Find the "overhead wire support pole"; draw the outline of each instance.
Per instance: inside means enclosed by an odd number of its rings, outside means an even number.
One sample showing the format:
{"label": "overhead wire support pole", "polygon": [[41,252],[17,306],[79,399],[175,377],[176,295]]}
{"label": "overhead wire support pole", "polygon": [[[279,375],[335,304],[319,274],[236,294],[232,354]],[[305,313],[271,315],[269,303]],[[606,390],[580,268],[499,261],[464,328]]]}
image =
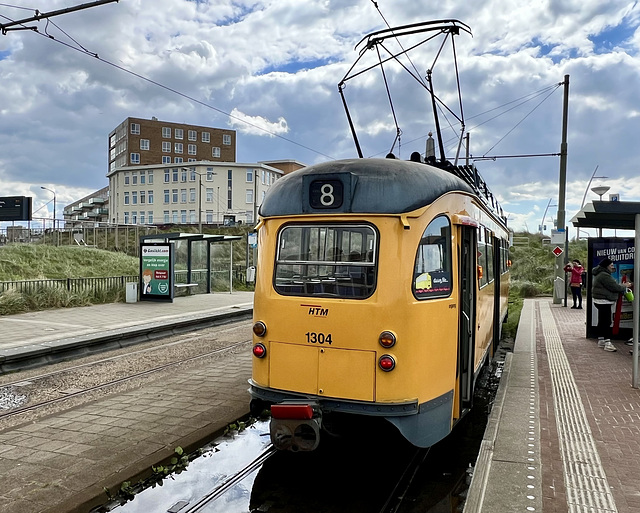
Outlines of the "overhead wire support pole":
{"label": "overhead wire support pole", "polygon": [[[564,86],[563,112],[562,125],[562,139],[560,153],[559,190],[557,220],[557,230],[566,229],[565,224],[565,208],[566,186],[567,156],[567,135],[568,113],[569,76],[569,75],[564,75]],[[555,272],[555,277],[556,281],[563,279],[564,275],[560,259],[556,257]],[[561,300],[557,291],[557,287],[554,286],[553,304],[560,304]]]}
{"label": "overhead wire support pole", "polygon": [[56,16],[73,12],[109,3],[117,2],[120,0],[96,0],[96,1],[75,6],[46,13],[41,13],[36,10],[36,14],[34,16],[27,18],[10,22],[5,24],[0,24],[0,29],[4,35],[9,30],[19,30],[32,29],[28,27],[12,29],[8,28],[14,26],[41,20]]}

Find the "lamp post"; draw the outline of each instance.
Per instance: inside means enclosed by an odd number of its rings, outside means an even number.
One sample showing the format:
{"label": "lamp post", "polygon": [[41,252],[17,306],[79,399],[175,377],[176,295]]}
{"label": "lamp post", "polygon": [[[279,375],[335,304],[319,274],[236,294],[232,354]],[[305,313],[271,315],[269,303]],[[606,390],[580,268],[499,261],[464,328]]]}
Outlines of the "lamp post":
{"label": "lamp post", "polygon": [[[584,193],[580,208],[582,211],[582,207],[583,209],[586,198],[586,196],[589,190],[591,184],[594,179],[607,179],[610,177],[606,176],[596,176],[596,173],[598,169],[599,165],[596,165],[594,171],[591,176]],[[578,236],[577,234],[578,241],[580,237],[579,232],[580,234],[580,230],[578,227]]]}
{"label": "lamp post", "polygon": [[546,217],[547,212],[550,206],[552,206],[554,207],[558,205],[551,205],[551,203],[552,199],[550,199],[544,212],[541,223],[540,228],[540,233],[543,234],[544,232],[544,221]]}
{"label": "lamp post", "polygon": [[[42,186],[41,185],[41,189],[43,189],[53,193],[53,232],[55,235],[56,231],[56,195],[55,191],[46,187]],[[56,237],[56,246],[57,244],[57,235]]]}
{"label": "lamp post", "polygon": [[219,192],[220,188],[218,185],[217,190],[217,210],[216,221],[218,225],[220,224],[219,217],[220,207],[219,196]]}
{"label": "lamp post", "polygon": [[[599,201],[602,201],[602,196],[611,189],[610,188],[609,186],[596,186],[590,190],[599,196]],[[599,228],[598,231],[599,235],[597,236],[602,237],[602,228]]]}

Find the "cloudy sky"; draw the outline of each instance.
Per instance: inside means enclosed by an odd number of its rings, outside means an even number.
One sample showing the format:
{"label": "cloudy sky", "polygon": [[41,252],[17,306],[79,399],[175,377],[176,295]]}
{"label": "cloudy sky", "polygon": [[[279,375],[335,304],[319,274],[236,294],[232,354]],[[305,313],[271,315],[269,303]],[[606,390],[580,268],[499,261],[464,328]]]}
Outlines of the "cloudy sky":
{"label": "cloudy sky", "polygon": [[[292,158],[307,164],[357,156],[337,85],[360,56],[355,46],[366,34],[388,27],[433,20],[456,19],[468,25],[473,35],[462,32],[455,39],[466,129],[470,132],[470,154],[507,214],[512,229],[537,231],[547,205],[548,230],[557,213],[559,160],[558,156],[482,159],[486,157],[556,153],[560,151],[564,76],[570,75],[568,136],[567,221],[579,210],[590,178],[598,166],[593,185],[607,185],[624,200],[640,201],[640,166],[635,154],[640,126],[640,5],[629,0],[486,0],[482,2],[411,0],[122,0],[27,25],[39,30],[10,31],[0,37],[0,196],[23,195],[34,197],[34,217],[52,215],[51,194],[40,186],[55,189],[59,207],[107,185],[107,134],[128,116],[237,129],[237,158],[240,163]],[[396,129],[380,70],[371,70],[347,81],[345,93],[365,156],[384,156],[393,145]],[[426,134],[434,129],[433,115],[425,89],[400,66],[390,62],[384,67],[401,136],[393,151],[406,160],[413,151],[424,152]],[[411,51],[402,64],[422,78],[431,68],[435,92],[455,113],[459,114],[451,47],[447,44],[435,61],[442,38],[436,38]],[[79,4],[70,0],[0,0],[0,24]],[[439,113],[448,158],[454,159],[461,126],[451,112]],[[378,60],[375,51],[368,51],[355,67],[360,70]],[[399,42],[406,48],[418,41],[409,37]],[[397,52],[397,43],[390,39],[386,49]],[[587,201],[597,198],[588,191]]]}

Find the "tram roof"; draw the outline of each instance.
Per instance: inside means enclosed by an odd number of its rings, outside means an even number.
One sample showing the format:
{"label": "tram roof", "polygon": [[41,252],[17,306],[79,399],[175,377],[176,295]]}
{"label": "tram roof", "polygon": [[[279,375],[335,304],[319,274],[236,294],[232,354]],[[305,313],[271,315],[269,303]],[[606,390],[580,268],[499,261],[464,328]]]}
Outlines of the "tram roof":
{"label": "tram roof", "polygon": [[333,175],[350,175],[350,200],[340,212],[353,213],[372,213],[377,214],[409,212],[430,204],[445,193],[456,191],[476,194],[472,186],[451,172],[421,163],[392,159],[355,159],[331,161],[307,167],[284,176],[275,182],[266,196],[260,208],[260,215],[266,217],[292,215],[323,211],[311,209],[304,203],[308,195],[306,188],[315,177],[320,180],[329,178]]}

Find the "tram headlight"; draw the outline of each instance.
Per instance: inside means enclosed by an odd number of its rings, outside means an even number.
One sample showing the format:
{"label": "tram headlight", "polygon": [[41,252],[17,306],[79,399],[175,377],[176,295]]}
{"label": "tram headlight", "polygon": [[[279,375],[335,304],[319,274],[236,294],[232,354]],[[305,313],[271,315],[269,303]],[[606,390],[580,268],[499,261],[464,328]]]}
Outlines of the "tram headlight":
{"label": "tram headlight", "polygon": [[260,343],[254,345],[252,351],[253,355],[258,358],[263,358],[267,355],[267,350],[264,344]]}
{"label": "tram headlight", "polygon": [[386,348],[390,348],[394,346],[396,342],[396,337],[394,333],[390,331],[383,331],[379,337],[379,342],[382,347]]}
{"label": "tram headlight", "polygon": [[378,364],[381,370],[388,372],[395,368],[396,364],[394,357],[388,354],[384,354],[379,359]]}
{"label": "tram headlight", "polygon": [[253,326],[252,329],[254,334],[259,337],[263,337],[266,333],[267,332],[267,328],[265,323],[261,321],[257,321]]}

